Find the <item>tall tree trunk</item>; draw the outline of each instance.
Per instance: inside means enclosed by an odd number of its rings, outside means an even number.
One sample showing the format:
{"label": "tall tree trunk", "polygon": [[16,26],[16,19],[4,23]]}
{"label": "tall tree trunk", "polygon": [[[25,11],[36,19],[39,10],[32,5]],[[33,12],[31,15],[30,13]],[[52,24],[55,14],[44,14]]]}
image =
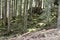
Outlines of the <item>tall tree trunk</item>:
{"label": "tall tree trunk", "polygon": [[57,23],[57,27],[60,28],[60,0],[59,1],[58,12],[58,16]]}
{"label": "tall tree trunk", "polygon": [[3,3],[2,2],[4,1],[1,0],[1,15],[2,23],[2,27],[4,25],[3,16]]}
{"label": "tall tree trunk", "polygon": [[2,8],[1,12],[2,16],[2,25],[5,26],[6,26],[6,22],[7,24],[6,19],[7,7],[7,0],[3,0],[0,2],[2,2],[1,6]]}
{"label": "tall tree trunk", "polygon": [[18,8],[19,10],[18,6],[19,2],[17,0],[16,2],[16,7],[17,11],[16,9],[17,14],[16,14],[18,17]]}
{"label": "tall tree trunk", "polygon": [[0,20],[1,18],[1,0],[0,1]]}
{"label": "tall tree trunk", "polygon": [[13,0],[12,3],[12,11],[13,9],[12,17],[15,17],[15,4],[14,6],[15,0]]}
{"label": "tall tree trunk", "polygon": [[2,18],[2,0],[1,1],[1,20]]}
{"label": "tall tree trunk", "polygon": [[41,8],[45,7],[44,6],[44,1],[42,0],[42,4]]}
{"label": "tall tree trunk", "polygon": [[17,0],[15,0],[15,16],[18,16],[16,15],[17,13]]}
{"label": "tall tree trunk", "polygon": [[31,8],[31,19],[32,17],[32,6],[33,0],[30,0],[29,8]]}
{"label": "tall tree trunk", "polygon": [[28,7],[28,0],[24,0],[24,31],[23,29],[24,33],[27,27],[27,16],[28,18],[27,14],[28,10],[27,11]]}
{"label": "tall tree trunk", "polygon": [[20,17],[22,13],[22,0],[20,0]]}
{"label": "tall tree trunk", "polygon": [[10,31],[10,0],[7,0],[7,15],[8,23],[8,27],[7,30],[9,34]]}

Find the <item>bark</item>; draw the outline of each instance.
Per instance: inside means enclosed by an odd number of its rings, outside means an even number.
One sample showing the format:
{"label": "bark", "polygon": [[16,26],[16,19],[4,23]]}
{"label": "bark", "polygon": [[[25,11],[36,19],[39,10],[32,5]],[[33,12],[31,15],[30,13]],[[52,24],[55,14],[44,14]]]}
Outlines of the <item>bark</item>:
{"label": "bark", "polygon": [[2,17],[2,0],[1,1],[1,19]]}
{"label": "bark", "polygon": [[24,31],[23,29],[24,33],[27,27],[27,19],[28,15],[27,17],[28,9],[27,11],[28,4],[28,0],[25,0],[24,3]]}
{"label": "bark", "polygon": [[1,18],[1,0],[0,1],[0,20]]}
{"label": "bark", "polygon": [[15,0],[15,15],[18,16],[16,15],[17,11],[17,0]]}
{"label": "bark", "polygon": [[22,0],[20,0],[20,17],[22,13]]}
{"label": "bark", "polygon": [[43,9],[44,5],[44,1],[42,0],[42,4],[41,8]]}
{"label": "bark", "polygon": [[35,0],[35,4],[36,2],[35,7],[41,7],[41,0]]}
{"label": "bark", "polygon": [[58,12],[58,16],[57,23],[57,27],[60,28],[60,0],[59,1]]}
{"label": "bark", "polygon": [[7,0],[2,0],[1,3],[2,1],[1,6],[1,12],[2,22],[2,26],[6,26],[6,19],[7,7]]}
{"label": "bark", "polygon": [[31,0],[30,1],[30,5],[29,5],[31,9],[31,16],[32,14],[32,5],[33,1]]}
{"label": "bark", "polygon": [[13,12],[12,13],[12,17],[16,16],[15,15],[15,5],[14,4],[15,0],[13,0],[12,3],[12,8]]}
{"label": "bark", "polygon": [[8,0],[7,3],[7,15],[8,23],[7,30],[9,34],[10,31],[10,1]]}

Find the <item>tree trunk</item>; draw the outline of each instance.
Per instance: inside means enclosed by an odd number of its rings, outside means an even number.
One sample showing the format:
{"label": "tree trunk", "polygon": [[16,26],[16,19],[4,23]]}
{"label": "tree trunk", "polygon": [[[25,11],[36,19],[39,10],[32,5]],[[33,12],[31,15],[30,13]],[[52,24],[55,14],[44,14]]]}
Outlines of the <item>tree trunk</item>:
{"label": "tree trunk", "polygon": [[20,0],[20,17],[22,13],[22,0]]}
{"label": "tree trunk", "polygon": [[7,15],[8,23],[8,27],[7,30],[9,34],[10,31],[10,2],[11,1],[7,0]]}
{"label": "tree trunk", "polygon": [[6,19],[7,7],[7,0],[1,0],[1,10],[2,22],[2,26],[6,26]]}
{"label": "tree trunk", "polygon": [[28,7],[28,0],[25,0],[24,3],[24,27],[23,31],[24,33],[27,27],[27,16],[28,18],[27,14],[28,10],[27,11]]}
{"label": "tree trunk", "polygon": [[44,1],[42,0],[42,4],[41,8],[43,9],[44,5]]}
{"label": "tree trunk", "polygon": [[60,28],[60,0],[59,1],[58,12],[58,16],[57,23],[57,27]]}
{"label": "tree trunk", "polygon": [[2,18],[2,0],[1,1],[1,20]]}

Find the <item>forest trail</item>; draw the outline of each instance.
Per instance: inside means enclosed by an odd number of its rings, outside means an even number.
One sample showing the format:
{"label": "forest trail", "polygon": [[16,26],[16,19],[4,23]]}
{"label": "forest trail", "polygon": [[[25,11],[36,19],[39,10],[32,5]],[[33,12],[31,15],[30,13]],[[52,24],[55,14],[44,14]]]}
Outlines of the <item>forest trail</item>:
{"label": "forest trail", "polygon": [[8,39],[11,40],[60,40],[60,29],[48,29],[50,30],[45,30],[34,32],[30,33],[26,33],[15,38]]}

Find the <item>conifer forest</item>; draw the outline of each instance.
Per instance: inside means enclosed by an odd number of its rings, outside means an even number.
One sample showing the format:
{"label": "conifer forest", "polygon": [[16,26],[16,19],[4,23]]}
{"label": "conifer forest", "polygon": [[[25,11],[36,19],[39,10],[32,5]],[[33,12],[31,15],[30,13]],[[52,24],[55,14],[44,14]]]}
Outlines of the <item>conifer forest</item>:
{"label": "conifer forest", "polygon": [[[22,35],[26,33],[32,33],[37,32],[40,33],[37,31],[48,30],[52,29],[50,30],[55,29],[57,28],[58,30],[60,27],[60,0],[0,0],[0,40],[10,40],[8,38],[12,37],[10,38],[15,37],[16,37],[20,35]],[[18,40],[22,40],[24,39],[16,39]],[[26,39],[24,40],[29,40],[30,39]],[[38,39],[37,39],[35,40],[40,40]],[[12,40],[14,40],[13,38]],[[32,40],[31,38],[30,40]],[[43,39],[42,38],[42,40],[43,40]],[[48,40],[48,39],[47,38],[47,40]],[[54,39],[53,38],[53,40],[54,40]],[[57,38],[57,40],[58,40],[58,39]]]}

